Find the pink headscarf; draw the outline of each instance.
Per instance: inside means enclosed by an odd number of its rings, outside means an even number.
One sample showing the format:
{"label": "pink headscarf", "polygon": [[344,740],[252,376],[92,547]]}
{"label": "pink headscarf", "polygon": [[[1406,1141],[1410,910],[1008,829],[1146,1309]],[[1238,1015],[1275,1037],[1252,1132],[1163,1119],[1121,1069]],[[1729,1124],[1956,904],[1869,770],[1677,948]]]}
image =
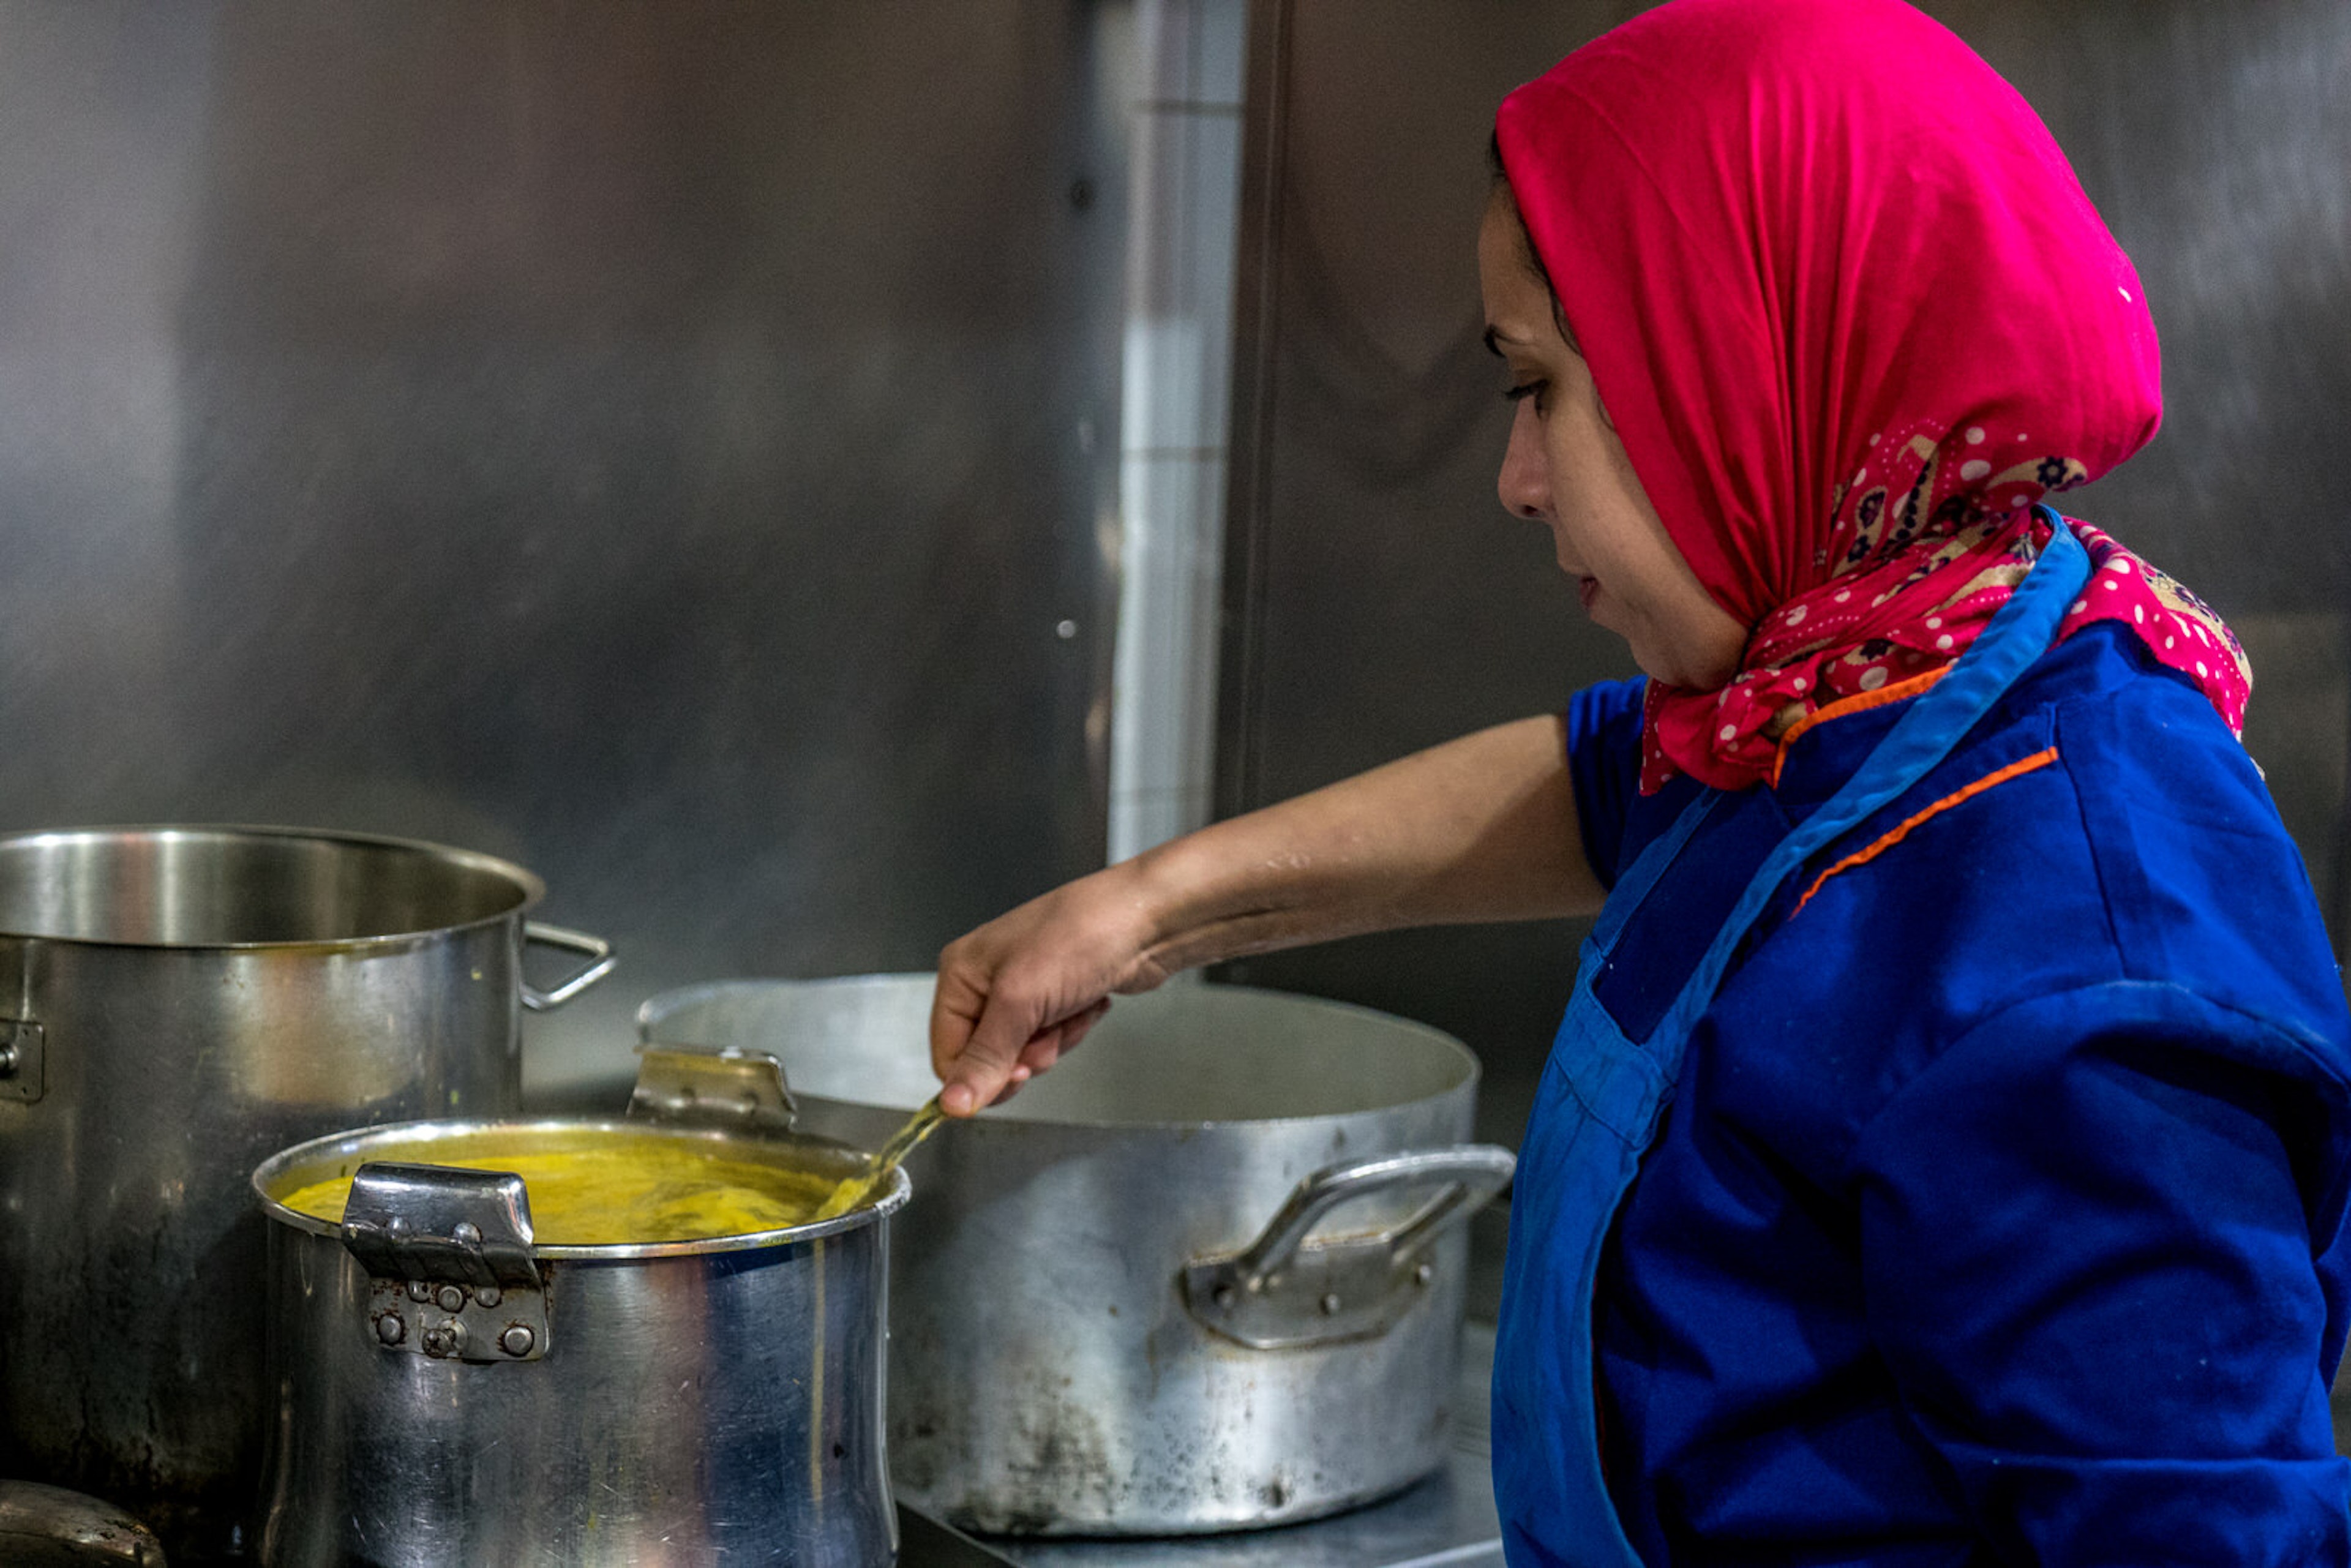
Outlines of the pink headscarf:
{"label": "pink headscarf", "polygon": [[[2035,559],[2048,534],[2031,504],[2105,474],[2150,440],[2161,418],[2158,345],[2137,277],[2039,118],[2011,88],[1949,31],[1899,0],[1670,0],[1588,45],[1503,101],[1496,129],[1510,186],[1610,416],[1666,528],[1715,601],[1751,631],[1741,670],[1719,691],[1650,686],[1642,789],[1686,770],[1716,788],[1740,789],[1767,775],[1777,747],[1763,733],[1771,716],[1930,672],[1961,653]],[[2251,676],[2233,638],[2210,610],[2094,529],[2077,528],[2097,570],[2058,633],[2119,620],[2162,662],[2196,680],[2233,730],[2240,728]]]}

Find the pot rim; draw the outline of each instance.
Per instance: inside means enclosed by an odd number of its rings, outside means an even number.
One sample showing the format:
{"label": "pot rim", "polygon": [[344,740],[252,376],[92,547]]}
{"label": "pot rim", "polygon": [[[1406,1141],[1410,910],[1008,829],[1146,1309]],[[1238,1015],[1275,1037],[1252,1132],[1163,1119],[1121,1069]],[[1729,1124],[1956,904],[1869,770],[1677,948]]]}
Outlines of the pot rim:
{"label": "pot rim", "polygon": [[[1441,1092],[1373,1106],[1263,1117],[1076,1118],[1025,1114],[1017,1101],[983,1109],[967,1123],[976,1127],[997,1125],[1119,1134],[1204,1132],[1230,1128],[1307,1127],[1355,1117],[1384,1117],[1466,1092],[1474,1098],[1482,1084],[1482,1061],[1466,1042],[1432,1024],[1359,1004],[1314,995],[1246,985],[1202,981],[1221,993],[1277,999],[1280,1004],[1362,1016],[1415,1033],[1451,1055],[1465,1071],[1460,1080]],[[674,1048],[707,1049],[706,1045],[661,1039],[654,1032],[664,1018],[708,998],[784,988],[794,989],[917,980],[935,984],[934,971],[877,971],[867,973],[805,977],[734,977],[696,983],[657,992],[641,1003],[634,1016],[641,1045],[666,1044]],[[830,1094],[792,1086],[794,1099],[904,1115],[915,1108],[912,1104]],[[743,1050],[761,1049],[738,1040]]]}
{"label": "pot rim", "polygon": [[403,836],[285,825],[238,823],[139,823],[32,830],[0,833],[0,852],[16,845],[57,841],[135,839],[165,841],[209,838],[297,841],[413,852],[502,879],[514,885],[517,897],[506,909],[473,919],[435,926],[355,936],[228,942],[144,941],[91,937],[10,929],[0,922],[0,938],[129,950],[200,952],[297,952],[336,953],[413,944],[422,940],[501,925],[526,914],[545,899],[545,882],[522,865],[486,853]]}
{"label": "pot rim", "polygon": [[[347,1130],[308,1140],[274,1154],[254,1169],[247,1181],[266,1218],[315,1236],[340,1240],[341,1225],[292,1209],[269,1193],[293,1168],[332,1154],[360,1155],[367,1146],[407,1141],[413,1144],[486,1134],[613,1132],[721,1145],[738,1150],[782,1141],[743,1134],[718,1128],[701,1128],[622,1118],[535,1117],[409,1121]],[[596,1244],[533,1243],[533,1256],[546,1260],[612,1261],[753,1250],[822,1239],[879,1223],[909,1201],[912,1185],[903,1167],[894,1171],[883,1195],[831,1219],[765,1230],[684,1241]],[[863,1153],[831,1139],[795,1134],[790,1140],[849,1156]]]}

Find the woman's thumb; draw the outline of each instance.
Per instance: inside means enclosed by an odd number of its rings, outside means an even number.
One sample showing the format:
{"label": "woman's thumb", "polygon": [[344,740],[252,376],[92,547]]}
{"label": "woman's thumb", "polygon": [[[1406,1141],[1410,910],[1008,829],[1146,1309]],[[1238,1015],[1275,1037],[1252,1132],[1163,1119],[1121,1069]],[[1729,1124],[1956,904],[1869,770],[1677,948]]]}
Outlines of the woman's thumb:
{"label": "woman's thumb", "polygon": [[948,1063],[942,1075],[946,1081],[940,1095],[941,1108],[950,1116],[970,1116],[992,1103],[1013,1080],[1020,1051],[1030,1031],[1019,1026],[999,998],[987,1000],[963,1040],[933,1042],[948,1048],[935,1052]]}

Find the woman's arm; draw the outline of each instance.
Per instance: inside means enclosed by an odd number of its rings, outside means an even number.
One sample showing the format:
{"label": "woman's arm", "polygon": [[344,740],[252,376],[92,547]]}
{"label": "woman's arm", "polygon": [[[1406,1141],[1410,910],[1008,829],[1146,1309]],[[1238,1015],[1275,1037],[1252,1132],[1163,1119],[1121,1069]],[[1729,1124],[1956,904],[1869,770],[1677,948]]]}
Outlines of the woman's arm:
{"label": "woman's arm", "polygon": [[1074,1046],[1113,994],[1148,990],[1178,970],[1237,956],[1384,929],[1592,914],[1604,894],[1583,852],[1560,718],[1544,716],[1499,726],[1403,758],[1283,803],[1214,825],[1052,891],[953,942],[943,951],[930,1029],[934,1065],[946,1083],[942,1101],[951,1114],[968,1115]]}

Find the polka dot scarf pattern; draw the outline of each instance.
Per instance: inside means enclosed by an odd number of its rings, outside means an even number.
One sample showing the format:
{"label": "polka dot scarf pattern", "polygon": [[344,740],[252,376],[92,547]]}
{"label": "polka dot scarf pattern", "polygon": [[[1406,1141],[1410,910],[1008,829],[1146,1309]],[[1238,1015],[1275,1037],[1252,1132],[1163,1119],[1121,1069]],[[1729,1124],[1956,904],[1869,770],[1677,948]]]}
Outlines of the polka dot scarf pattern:
{"label": "polka dot scarf pattern", "polygon": [[[2049,535],[2033,505],[2105,473],[2150,440],[2160,420],[2160,361],[2137,276],[2033,110],[1957,37],[1900,0],[1669,0],[1583,48],[1501,105],[1497,136],[1518,208],[1634,465],[1670,536],[1714,601],[1751,631],[1740,670],[1716,691],[1650,685],[1642,789],[1686,771],[1719,789],[1741,789],[1767,776],[1786,716],[1932,671],[1962,654],[2031,567]],[[2101,620],[2124,623],[2161,662],[2197,681],[2232,728],[2240,727],[2251,677],[2233,638],[2206,606],[2096,530],[2074,524],[2098,570],[2059,635]]]}
{"label": "polka dot scarf pattern", "polygon": [[[1736,768],[1745,774],[1717,784],[1733,789],[1771,775],[1777,749],[1771,717],[1792,706],[1802,711],[1930,673],[1962,654],[2032,568],[2050,538],[2050,526],[2022,510],[2043,495],[2080,482],[2080,465],[2046,457],[2013,463],[1991,478],[1991,490],[2015,499],[2021,510],[1914,530],[1897,526],[1882,540],[1868,538],[1872,520],[1883,528],[1889,500],[1886,486],[1865,491],[1855,511],[1863,531],[1846,558],[1858,569],[1772,612],[1750,636],[1742,672],[1698,707],[1686,694],[1653,681],[1648,689],[1641,790],[1652,793],[1681,770],[1673,757],[1698,752],[1716,764],[1712,782]],[[2185,588],[2088,524],[2065,519],[2091,557],[2091,583],[2060,622],[2058,641],[2097,621],[2115,621],[2135,632],[2156,659],[2196,681],[2233,733],[2241,733],[2252,673],[2236,637],[2212,610]],[[1934,444],[1917,437],[1905,445],[1928,469],[1938,460]],[[1977,426],[1958,438],[1962,450],[1989,439]],[[1934,486],[1925,474],[1899,505]]]}

